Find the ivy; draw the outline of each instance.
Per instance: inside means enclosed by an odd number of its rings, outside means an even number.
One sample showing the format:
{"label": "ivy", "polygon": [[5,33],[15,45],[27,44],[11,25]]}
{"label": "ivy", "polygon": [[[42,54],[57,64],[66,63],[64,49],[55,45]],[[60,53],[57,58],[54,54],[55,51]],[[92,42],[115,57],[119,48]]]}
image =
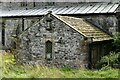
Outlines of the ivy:
{"label": "ivy", "polygon": [[120,33],[119,33],[114,37],[113,48],[114,46],[114,51],[116,52],[120,52]]}

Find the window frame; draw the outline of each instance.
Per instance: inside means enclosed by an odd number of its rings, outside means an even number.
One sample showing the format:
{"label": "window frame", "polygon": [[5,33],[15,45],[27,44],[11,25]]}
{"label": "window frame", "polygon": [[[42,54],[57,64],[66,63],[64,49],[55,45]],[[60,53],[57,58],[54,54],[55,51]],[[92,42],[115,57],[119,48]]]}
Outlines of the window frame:
{"label": "window frame", "polygon": [[[45,59],[47,60],[51,60],[53,56],[52,57],[53,51],[53,43],[49,40],[45,42]],[[49,50],[50,49],[52,50]]]}

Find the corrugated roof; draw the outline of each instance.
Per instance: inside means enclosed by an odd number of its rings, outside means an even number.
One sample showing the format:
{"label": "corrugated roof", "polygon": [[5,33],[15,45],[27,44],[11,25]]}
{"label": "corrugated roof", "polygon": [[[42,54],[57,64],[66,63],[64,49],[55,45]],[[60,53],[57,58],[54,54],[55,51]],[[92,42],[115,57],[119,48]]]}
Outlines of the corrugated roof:
{"label": "corrugated roof", "polygon": [[5,17],[20,16],[30,16],[43,15],[47,14],[48,11],[51,11],[56,14],[85,14],[100,13],[116,13],[116,9],[118,8],[119,4],[115,3],[82,3],[77,6],[49,6],[38,8],[31,9],[25,10],[26,9],[13,10],[7,11],[9,10],[4,10],[0,11],[0,17]]}
{"label": "corrugated roof", "polygon": [[98,28],[85,21],[84,19],[80,18],[71,17],[65,16],[57,16],[64,21],[72,26],[72,27],[80,32],[87,37],[92,37],[93,38],[93,42],[98,41],[108,40],[112,39],[112,37]]}
{"label": "corrugated roof", "polygon": [[0,0],[3,2],[12,2],[10,1],[15,2],[34,2],[32,1],[37,2],[119,2],[120,0]]}

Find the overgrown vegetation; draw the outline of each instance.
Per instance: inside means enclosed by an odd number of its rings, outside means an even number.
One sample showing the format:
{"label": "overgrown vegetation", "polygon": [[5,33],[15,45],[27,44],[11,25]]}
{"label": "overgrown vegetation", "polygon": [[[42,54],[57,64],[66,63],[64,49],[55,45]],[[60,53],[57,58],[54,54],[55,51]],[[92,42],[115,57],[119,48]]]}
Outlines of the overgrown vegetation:
{"label": "overgrown vegetation", "polygon": [[9,54],[7,53],[2,56],[0,56],[1,57],[3,57],[4,61],[3,69],[4,73],[3,71],[3,76],[6,78],[118,78],[118,69],[114,69],[110,67],[99,69],[101,70],[93,70],[77,69],[73,69],[68,67],[62,68],[50,67],[52,68],[48,67],[50,68],[43,66],[41,66],[37,65],[33,67],[34,66],[22,66],[17,64],[17,66],[14,58],[14,55],[13,54]]}
{"label": "overgrown vegetation", "polygon": [[118,68],[120,63],[119,62],[119,56],[120,52],[116,53],[115,52],[111,52],[111,53],[107,55],[102,57],[100,61],[98,62],[97,66],[98,68],[107,67],[114,67]]}
{"label": "overgrown vegetation", "polygon": [[114,37],[113,48],[114,46],[114,51],[116,52],[120,52],[120,33],[119,33]]}
{"label": "overgrown vegetation", "polygon": [[[119,35],[115,37],[115,39],[113,43],[114,47],[114,51],[107,55],[102,57],[98,64],[98,66],[102,69],[96,70],[92,70],[80,69],[82,68],[78,69],[73,69],[69,67],[59,68],[53,67],[49,67],[37,65],[33,66],[24,66],[16,64],[16,61],[13,54],[9,53],[6,53],[2,55],[0,55],[0,62],[4,63],[2,64],[1,64],[3,68],[3,77],[8,78],[119,78],[119,69],[116,69],[112,68],[114,64],[120,64],[119,61],[120,63],[120,33]],[[3,56],[3,60],[2,62],[2,58]]]}
{"label": "overgrown vegetation", "polygon": [[114,48],[112,52],[109,52],[111,53],[107,55],[102,57],[100,61],[99,60],[97,66],[98,68],[107,67],[115,67],[120,68],[120,33],[119,33],[114,37],[113,48]]}

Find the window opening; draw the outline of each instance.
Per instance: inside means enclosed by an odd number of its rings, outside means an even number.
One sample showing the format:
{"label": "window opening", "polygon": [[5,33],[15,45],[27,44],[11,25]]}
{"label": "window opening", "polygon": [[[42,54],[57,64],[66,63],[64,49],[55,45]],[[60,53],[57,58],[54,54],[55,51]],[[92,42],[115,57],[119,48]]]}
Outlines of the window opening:
{"label": "window opening", "polygon": [[45,44],[46,48],[45,47],[46,51],[45,49],[46,53],[46,59],[51,59],[52,57],[52,42],[51,41],[47,41]]}

